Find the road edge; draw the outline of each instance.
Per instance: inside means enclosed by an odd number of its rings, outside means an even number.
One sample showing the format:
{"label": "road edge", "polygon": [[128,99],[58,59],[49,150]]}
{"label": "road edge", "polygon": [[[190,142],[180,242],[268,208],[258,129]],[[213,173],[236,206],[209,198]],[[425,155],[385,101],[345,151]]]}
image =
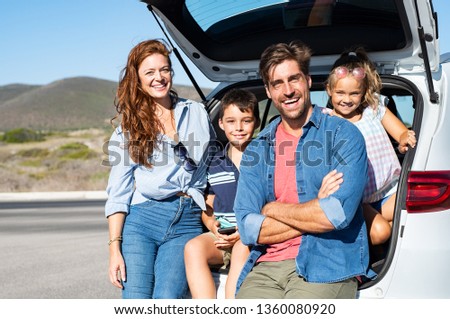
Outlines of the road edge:
{"label": "road edge", "polygon": [[27,192],[5,193],[0,193],[0,202],[16,202],[39,201],[51,201],[74,200],[106,200],[107,196],[106,191],[72,191],[68,192]]}

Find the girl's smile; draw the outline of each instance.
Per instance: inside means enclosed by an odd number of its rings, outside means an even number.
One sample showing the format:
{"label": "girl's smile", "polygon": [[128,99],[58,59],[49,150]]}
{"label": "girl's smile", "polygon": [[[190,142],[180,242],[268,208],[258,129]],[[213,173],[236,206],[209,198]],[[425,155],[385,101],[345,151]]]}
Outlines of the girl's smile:
{"label": "girl's smile", "polygon": [[354,122],[358,121],[361,117],[361,113],[360,106],[363,100],[364,90],[362,80],[358,80],[350,75],[336,81],[334,88],[327,87],[327,91],[331,98],[331,102],[333,106],[334,110],[334,114],[341,117]]}

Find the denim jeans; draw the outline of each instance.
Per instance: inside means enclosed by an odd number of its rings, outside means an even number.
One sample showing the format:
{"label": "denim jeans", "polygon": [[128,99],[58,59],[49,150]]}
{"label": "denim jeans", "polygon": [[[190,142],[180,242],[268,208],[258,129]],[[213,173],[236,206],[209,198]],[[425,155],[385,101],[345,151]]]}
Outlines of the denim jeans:
{"label": "denim jeans", "polygon": [[126,280],[123,284],[122,298],[139,299],[148,298],[157,299],[174,299],[183,298],[188,290],[188,286],[185,272],[184,253],[184,248],[187,241],[202,233],[201,209],[191,198],[174,196],[164,200],[151,200],[131,206],[130,211],[125,220],[123,232],[122,252],[126,269]]}

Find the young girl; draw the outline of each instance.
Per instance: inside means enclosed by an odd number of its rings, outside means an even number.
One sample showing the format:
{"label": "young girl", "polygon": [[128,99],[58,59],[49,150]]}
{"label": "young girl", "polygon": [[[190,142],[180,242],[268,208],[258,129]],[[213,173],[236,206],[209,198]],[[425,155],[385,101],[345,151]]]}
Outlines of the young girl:
{"label": "young girl", "polygon": [[326,83],[326,89],[333,107],[331,114],[347,119],[358,127],[365,139],[369,163],[368,178],[363,199],[364,213],[369,233],[369,239],[372,245],[378,245],[387,241],[391,234],[391,228],[396,196],[396,192],[401,166],[387,133],[393,137],[399,144],[399,151],[404,154],[410,147],[414,148],[416,144],[415,132],[409,129],[381,102],[380,90],[382,85],[381,80],[373,64],[369,59],[363,48],[357,48],[353,51],[344,52],[334,64]]}

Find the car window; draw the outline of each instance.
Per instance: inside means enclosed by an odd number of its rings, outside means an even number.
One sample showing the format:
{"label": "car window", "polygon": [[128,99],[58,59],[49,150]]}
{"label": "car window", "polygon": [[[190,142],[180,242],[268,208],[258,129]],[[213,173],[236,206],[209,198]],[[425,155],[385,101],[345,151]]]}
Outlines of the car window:
{"label": "car window", "polygon": [[[261,117],[261,124],[260,128],[263,128],[273,120],[280,114],[273,104],[269,99],[264,99],[259,101],[259,110]],[[311,99],[312,103],[317,105],[321,107],[326,107],[328,100],[328,96],[325,90],[318,90],[314,91],[311,91]],[[259,129],[254,133],[256,134],[261,130]]]}
{"label": "car window", "polygon": [[[389,98],[388,108],[409,128],[412,127],[415,109],[413,96],[404,92],[399,92],[399,94],[393,94],[390,92],[381,92]],[[261,116],[261,127],[254,133],[256,134],[269,123],[279,115],[278,111],[268,98],[259,101],[259,109]],[[328,101],[328,95],[325,89],[319,90],[311,91],[311,101],[318,106],[323,107],[327,107]]]}
{"label": "car window", "polygon": [[[198,0],[185,0],[185,7],[188,14],[198,26],[207,36],[208,40],[225,45],[230,51],[234,44],[242,46],[242,40],[251,41],[253,46],[257,44],[262,40],[278,36],[280,41],[287,41],[298,36],[298,32],[301,32],[303,42],[309,43],[316,55],[335,54],[350,44],[365,42],[371,49],[383,51],[396,50],[407,44],[407,36],[404,32],[398,9],[395,0],[336,0],[316,1],[310,0],[300,1],[278,0],[250,0],[238,2],[234,1]],[[209,57],[220,61],[234,60],[245,60],[249,59],[247,50],[237,50],[231,55],[219,50],[210,53],[218,57]],[[332,45],[325,45],[322,40],[318,41],[317,36],[331,33],[334,37],[327,40]],[[380,34],[390,34],[382,41],[371,41]],[[335,38],[339,39],[340,46],[333,42]]]}
{"label": "car window", "polygon": [[231,5],[225,1],[219,2],[215,0],[209,1],[201,0],[203,1],[195,0],[186,0],[185,4],[191,14],[197,22],[204,32],[205,31],[218,22],[225,19],[242,14],[255,9],[256,8],[263,8],[277,4],[289,2],[285,0],[280,1],[278,0],[249,0],[243,1],[238,4],[234,3]]}
{"label": "car window", "polygon": [[409,129],[412,126],[414,114],[414,105],[413,96],[409,95],[408,96],[400,95],[392,95],[391,98],[395,103],[397,111],[397,115],[404,123]]}

